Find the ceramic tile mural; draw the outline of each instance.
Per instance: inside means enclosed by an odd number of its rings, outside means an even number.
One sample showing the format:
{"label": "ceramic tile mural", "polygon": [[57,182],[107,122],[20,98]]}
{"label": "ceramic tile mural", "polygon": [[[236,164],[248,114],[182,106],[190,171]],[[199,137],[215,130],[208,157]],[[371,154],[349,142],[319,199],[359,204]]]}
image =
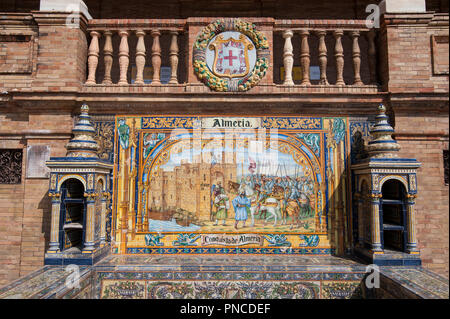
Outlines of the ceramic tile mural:
{"label": "ceramic tile mural", "polygon": [[330,218],[337,197],[346,198],[347,181],[340,178],[347,165],[348,141],[348,124],[346,118],[272,117],[255,117],[237,118],[233,117],[169,116],[146,117],[136,116],[117,116],[116,122],[114,186],[113,193],[113,252],[132,254],[329,254],[335,249],[331,243],[338,240]]}

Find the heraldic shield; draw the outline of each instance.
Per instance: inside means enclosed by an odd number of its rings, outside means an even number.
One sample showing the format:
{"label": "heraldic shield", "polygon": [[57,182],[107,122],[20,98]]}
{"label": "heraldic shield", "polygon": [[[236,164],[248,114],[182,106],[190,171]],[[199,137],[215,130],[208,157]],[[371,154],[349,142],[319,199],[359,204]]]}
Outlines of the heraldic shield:
{"label": "heraldic shield", "polygon": [[215,75],[220,77],[237,78],[246,76],[250,71],[249,54],[249,50],[254,50],[254,46],[244,34],[240,34],[238,40],[237,40],[230,36],[225,40],[223,35],[217,36],[215,40],[209,45],[209,49],[215,51],[213,66],[212,71]]}

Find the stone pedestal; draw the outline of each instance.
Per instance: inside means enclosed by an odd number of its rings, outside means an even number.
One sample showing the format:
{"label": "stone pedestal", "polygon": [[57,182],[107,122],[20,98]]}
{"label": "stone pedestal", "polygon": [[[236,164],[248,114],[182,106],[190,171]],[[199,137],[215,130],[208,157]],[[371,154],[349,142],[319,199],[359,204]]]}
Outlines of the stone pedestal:
{"label": "stone pedestal", "polygon": [[40,0],[40,11],[45,11],[68,12],[79,12],[84,14],[87,19],[92,19],[92,16],[88,13],[88,8],[85,3],[81,0]]}
{"label": "stone pedestal", "polygon": [[422,13],[426,12],[426,5],[425,0],[383,0],[380,4],[380,14],[389,13]]}

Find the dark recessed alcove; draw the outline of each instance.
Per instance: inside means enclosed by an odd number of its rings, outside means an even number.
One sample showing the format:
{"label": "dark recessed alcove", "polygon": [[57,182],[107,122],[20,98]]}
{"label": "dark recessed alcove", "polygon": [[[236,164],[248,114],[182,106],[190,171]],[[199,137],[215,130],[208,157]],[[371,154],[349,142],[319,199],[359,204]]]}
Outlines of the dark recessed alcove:
{"label": "dark recessed alcove", "polygon": [[69,179],[63,183],[61,187],[61,220],[60,227],[61,251],[66,251],[75,252],[80,251],[83,247],[84,231],[86,203],[84,195],[84,187],[82,183],[76,179]]}
{"label": "dark recessed alcove", "polygon": [[387,249],[404,252],[406,249],[406,192],[403,185],[400,181],[392,179],[385,182],[382,187],[382,196],[380,204],[380,214],[382,226],[382,243],[385,249]]}

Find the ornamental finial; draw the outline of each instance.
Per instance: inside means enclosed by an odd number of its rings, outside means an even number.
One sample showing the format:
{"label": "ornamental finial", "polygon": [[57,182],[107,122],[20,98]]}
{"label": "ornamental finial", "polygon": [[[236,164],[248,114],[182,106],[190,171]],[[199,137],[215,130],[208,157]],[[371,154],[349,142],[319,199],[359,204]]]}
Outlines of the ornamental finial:
{"label": "ornamental finial", "polygon": [[89,112],[89,108],[88,106],[84,101],[83,104],[81,107],[81,113],[87,113]]}
{"label": "ornamental finial", "polygon": [[94,158],[98,158],[97,152],[99,148],[99,146],[94,138],[96,132],[94,126],[90,122],[90,117],[88,113],[89,109],[88,105],[85,102],[81,107],[81,113],[78,121],[72,131],[74,136],[66,146],[67,152],[66,156],[69,157]]}
{"label": "ornamental finial", "polygon": [[376,117],[376,121],[375,125],[371,128],[370,133],[374,139],[368,143],[368,150],[370,158],[393,158],[398,157],[397,153],[400,149],[399,143],[392,138],[392,134],[395,132],[391,125],[388,122],[388,117],[386,114],[386,108],[382,103],[378,107],[378,114]]}

